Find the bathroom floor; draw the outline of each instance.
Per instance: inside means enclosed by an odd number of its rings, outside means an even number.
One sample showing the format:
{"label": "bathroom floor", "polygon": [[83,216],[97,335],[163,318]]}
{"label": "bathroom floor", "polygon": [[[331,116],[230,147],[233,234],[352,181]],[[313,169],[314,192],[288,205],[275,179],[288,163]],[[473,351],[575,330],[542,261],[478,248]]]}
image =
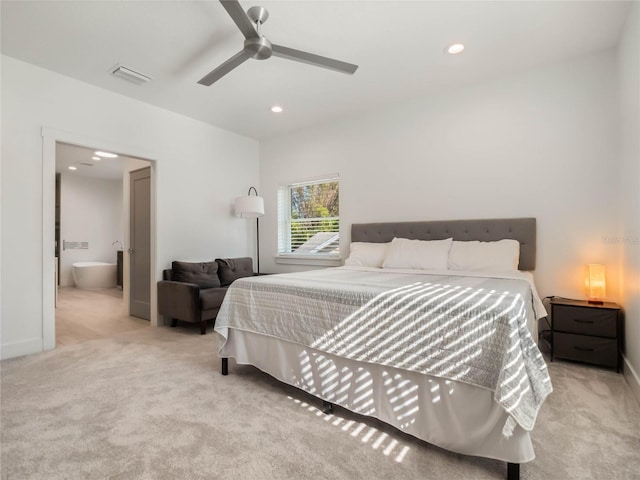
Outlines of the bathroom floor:
{"label": "bathroom floor", "polygon": [[119,288],[99,290],[82,290],[71,287],[59,287],[56,311],[56,342],[58,346],[79,343],[87,340],[111,336],[115,334],[149,327],[149,321],[133,317],[127,315],[122,292]]}

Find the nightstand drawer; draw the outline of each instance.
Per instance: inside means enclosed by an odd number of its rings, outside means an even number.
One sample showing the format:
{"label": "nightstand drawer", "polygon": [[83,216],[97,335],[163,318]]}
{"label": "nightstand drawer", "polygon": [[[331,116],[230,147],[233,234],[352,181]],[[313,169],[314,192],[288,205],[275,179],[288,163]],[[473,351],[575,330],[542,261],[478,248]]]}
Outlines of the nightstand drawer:
{"label": "nightstand drawer", "polygon": [[554,356],[567,359],[596,364],[611,367],[617,367],[617,360],[618,355],[617,340],[613,339],[586,336],[554,332],[553,339]]}
{"label": "nightstand drawer", "polygon": [[617,337],[617,310],[611,310],[600,308],[589,308],[558,305],[554,305],[553,310],[553,316],[554,330],[585,335],[601,336],[613,338]]}

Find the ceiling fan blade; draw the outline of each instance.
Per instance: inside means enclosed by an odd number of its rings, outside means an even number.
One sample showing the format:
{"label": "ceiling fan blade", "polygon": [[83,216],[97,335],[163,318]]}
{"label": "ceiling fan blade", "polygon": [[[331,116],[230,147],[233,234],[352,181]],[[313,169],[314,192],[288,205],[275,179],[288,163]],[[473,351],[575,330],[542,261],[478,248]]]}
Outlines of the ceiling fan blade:
{"label": "ceiling fan blade", "polygon": [[251,57],[245,50],[242,50],[213,70],[197,82],[202,85],[209,86],[221,78],[235,68]]}
{"label": "ceiling fan blade", "polygon": [[253,23],[247,15],[242,7],[237,0],[220,0],[220,2],[242,33],[247,38],[258,38],[259,36],[255,28]]}
{"label": "ceiling fan blade", "polygon": [[279,57],[329,69],[348,74],[353,74],[359,66],[352,64],[302,51],[274,44],[272,44],[272,54]]}

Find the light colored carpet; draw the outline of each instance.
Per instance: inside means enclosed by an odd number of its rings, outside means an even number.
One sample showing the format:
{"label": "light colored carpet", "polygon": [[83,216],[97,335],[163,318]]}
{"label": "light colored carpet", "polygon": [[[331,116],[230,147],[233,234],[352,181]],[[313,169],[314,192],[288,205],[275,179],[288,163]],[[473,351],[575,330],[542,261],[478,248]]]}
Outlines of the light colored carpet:
{"label": "light colored carpet", "polygon": [[[216,335],[201,336],[189,329],[147,328],[61,347],[52,351],[1,362],[1,471],[3,480],[40,479],[172,479],[270,480],[275,479],[505,479],[505,463],[454,454],[418,441],[378,422],[337,408],[333,416],[321,414],[319,401],[295,389],[283,385],[251,367],[230,364],[230,376],[220,376]],[[521,479],[640,479],[640,408],[621,375],[598,369],[555,361],[550,367],[555,390],[544,405],[533,435],[537,459],[522,466]]]}
{"label": "light colored carpet", "polygon": [[133,317],[127,315],[122,290],[117,288],[96,290],[84,290],[71,287],[58,287],[58,302],[55,310],[56,320],[56,342],[57,346],[79,343],[92,339],[108,337],[118,333],[149,327],[149,321]]}

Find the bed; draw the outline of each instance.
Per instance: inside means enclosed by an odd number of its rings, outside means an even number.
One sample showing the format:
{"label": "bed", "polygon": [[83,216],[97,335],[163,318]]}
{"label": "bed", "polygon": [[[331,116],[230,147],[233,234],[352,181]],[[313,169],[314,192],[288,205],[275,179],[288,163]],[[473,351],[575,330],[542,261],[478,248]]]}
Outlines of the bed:
{"label": "bed", "polygon": [[[215,330],[219,335],[223,375],[228,374],[228,357],[240,364],[253,365],[277,379],[321,398],[328,410],[335,404],[360,414],[372,416],[418,438],[451,451],[505,461],[509,480],[519,478],[520,465],[535,458],[530,435],[542,403],[552,389],[545,363],[535,342],[537,319],[546,314],[535,289],[531,272],[535,267],[536,221],[532,218],[353,224],[350,241],[386,251],[385,268],[354,264],[337,268],[239,279],[230,286],[216,321]],[[466,247],[476,241],[495,243],[504,239],[517,246],[517,270],[496,272],[452,270],[451,242]],[[448,249],[449,267],[425,269],[389,262],[391,247],[400,242],[402,238],[403,245]],[[396,250],[413,262],[412,250]]]}

